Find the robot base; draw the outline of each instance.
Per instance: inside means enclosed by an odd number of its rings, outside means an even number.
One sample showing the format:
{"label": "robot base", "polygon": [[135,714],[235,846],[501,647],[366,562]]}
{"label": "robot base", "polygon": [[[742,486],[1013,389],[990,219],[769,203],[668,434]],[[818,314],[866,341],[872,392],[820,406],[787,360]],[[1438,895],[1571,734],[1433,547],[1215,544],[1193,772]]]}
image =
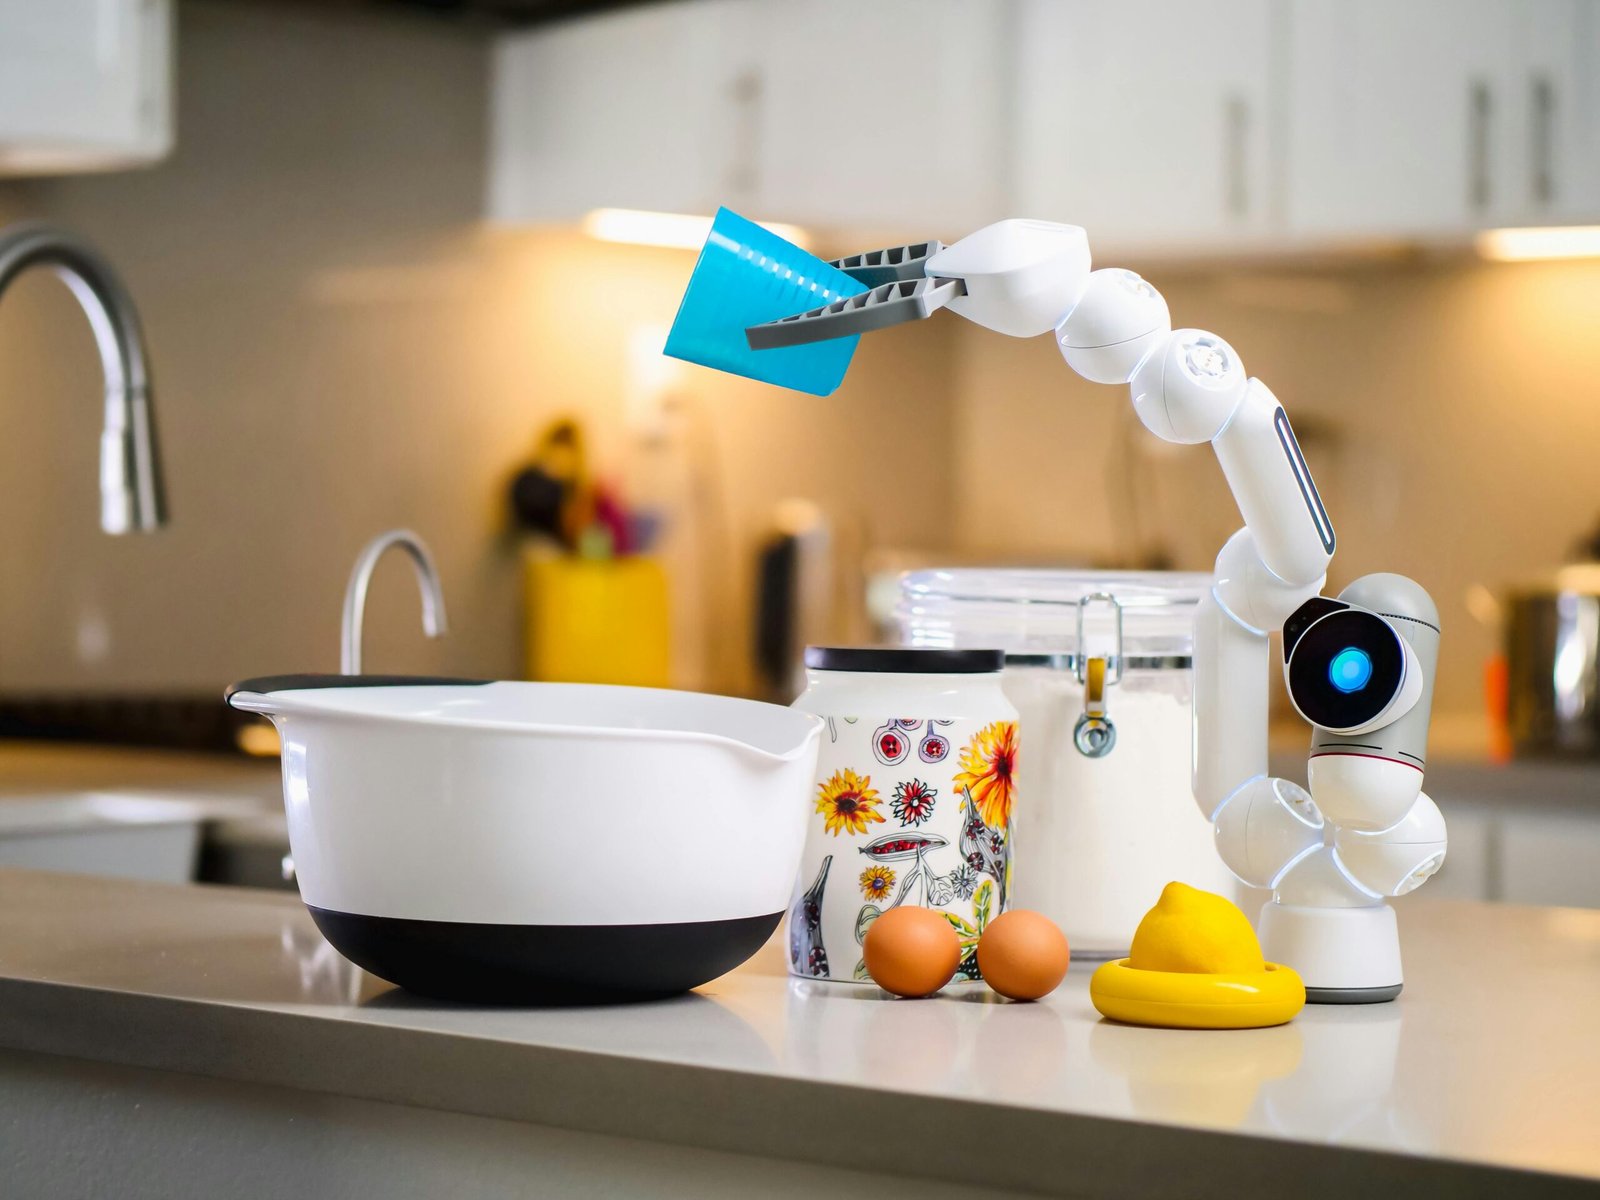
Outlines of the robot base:
{"label": "robot base", "polygon": [[1259,923],[1259,936],[1268,961],[1290,964],[1305,982],[1308,1002],[1331,1004],[1378,1003],[1396,999],[1403,984],[1396,915],[1387,903],[1351,908],[1324,908],[1287,905],[1274,901],[1263,906]]}

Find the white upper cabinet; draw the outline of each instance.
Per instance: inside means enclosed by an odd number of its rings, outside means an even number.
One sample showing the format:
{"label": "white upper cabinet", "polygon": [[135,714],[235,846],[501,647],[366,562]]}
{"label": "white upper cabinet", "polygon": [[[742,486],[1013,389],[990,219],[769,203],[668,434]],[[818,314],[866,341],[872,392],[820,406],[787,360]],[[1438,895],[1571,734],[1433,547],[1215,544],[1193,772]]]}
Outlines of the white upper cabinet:
{"label": "white upper cabinet", "polygon": [[763,39],[768,49],[761,125],[760,208],[765,215],[798,223],[872,232],[887,240],[953,239],[1006,215],[1007,81],[1011,48],[1005,3],[990,0],[809,0],[759,4]]}
{"label": "white upper cabinet", "polygon": [[1278,201],[1274,193],[1273,0],[1021,0],[1017,12],[1015,204],[1020,215],[1084,225],[1096,241],[1150,247],[1257,240],[1273,231]]}
{"label": "white upper cabinet", "polygon": [[1297,0],[1290,9],[1286,80],[1285,213],[1289,235],[1312,238],[1407,237],[1452,239],[1485,226],[1557,222],[1597,213],[1593,183],[1594,47],[1584,39],[1595,5],[1588,0]]}
{"label": "white upper cabinet", "polygon": [[[1600,3],[1595,0],[1536,0],[1516,5],[1513,13],[1512,68],[1502,83],[1511,120],[1512,144],[1504,195],[1506,219],[1519,224],[1567,223],[1600,219]],[[1518,121],[1523,125],[1521,137],[1515,136]]]}
{"label": "white upper cabinet", "polygon": [[172,20],[170,0],[0,0],[0,175],[42,175],[133,166],[158,160],[171,149],[173,134],[171,86]]}
{"label": "white upper cabinet", "polygon": [[753,200],[761,142],[762,64],[753,51],[755,7],[747,0],[700,0],[614,12],[502,38],[495,50],[491,124],[490,216],[498,220],[524,222],[571,221],[594,207],[611,207],[708,214],[721,202],[736,208]]}
{"label": "white upper cabinet", "polygon": [[677,0],[506,35],[495,52],[490,214],[506,221],[572,222],[593,208],[616,207],[703,214],[724,203],[753,217],[833,231],[846,243],[956,237],[1009,214],[1083,224],[1108,255],[1287,250],[1377,240],[1458,242],[1486,226],[1600,221],[1600,0]]}
{"label": "white upper cabinet", "polygon": [[505,37],[496,48],[489,213],[504,221],[569,221],[598,206],[706,214],[722,203],[753,217],[911,237],[988,220],[1002,203],[1001,89],[993,83],[1007,49],[996,3],[968,0],[817,0],[800,5],[771,0],[698,0],[630,9]]}

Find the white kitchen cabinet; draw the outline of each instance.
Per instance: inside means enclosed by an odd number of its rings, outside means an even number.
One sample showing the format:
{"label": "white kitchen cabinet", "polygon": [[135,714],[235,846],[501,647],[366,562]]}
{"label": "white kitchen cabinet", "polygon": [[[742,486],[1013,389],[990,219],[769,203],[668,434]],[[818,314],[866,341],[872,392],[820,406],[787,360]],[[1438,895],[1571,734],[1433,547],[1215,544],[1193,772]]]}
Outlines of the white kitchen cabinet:
{"label": "white kitchen cabinet", "polygon": [[[1559,224],[1600,220],[1600,0],[1539,0],[1516,5],[1513,18],[1512,65],[1502,84],[1512,124],[1511,153],[1505,185],[1505,217],[1509,224]],[[1519,122],[1522,136],[1514,136]]]}
{"label": "white kitchen cabinet", "polygon": [[1480,900],[1496,899],[1492,861],[1496,834],[1494,818],[1482,811],[1450,803],[1446,815],[1448,846],[1444,865],[1427,886],[1412,894],[1429,898]]}
{"label": "white kitchen cabinet", "polygon": [[1106,255],[1298,250],[1347,242],[1416,241],[1458,244],[1487,226],[1600,222],[1600,0],[870,0],[675,0],[505,35],[496,48],[489,213],[500,221],[568,223],[601,206],[703,214],[723,203],[755,217],[832,231],[843,244],[934,236],[948,240],[1008,214],[1081,223]]}
{"label": "white kitchen cabinet", "polygon": [[747,208],[755,198],[763,84],[754,31],[758,8],[749,0],[698,0],[608,13],[502,38],[494,51],[489,216],[507,222],[567,222],[596,207],[708,214],[719,204]]}
{"label": "white kitchen cabinet", "polygon": [[1541,813],[1524,811],[1506,815],[1500,824],[1499,841],[1500,900],[1515,904],[1554,905],[1600,908],[1600,822],[1588,813]]}
{"label": "white kitchen cabinet", "polygon": [[723,203],[753,217],[889,237],[957,236],[1001,213],[1004,196],[1003,82],[1008,44],[1001,0],[823,0],[799,5],[773,0],[682,0],[560,24],[502,38],[494,59],[490,217],[507,222],[569,222],[601,206],[703,214]]}
{"label": "white kitchen cabinet", "polygon": [[170,0],[0,0],[0,175],[41,175],[142,165],[160,159],[171,149],[173,135],[171,86],[172,20]]}
{"label": "white kitchen cabinet", "polygon": [[1211,246],[1269,235],[1275,226],[1273,96],[1274,28],[1280,14],[1272,0],[1022,0],[1017,13],[1015,205],[1021,215],[1084,225],[1096,241],[1148,247],[1198,243]]}
{"label": "white kitchen cabinet", "polygon": [[761,213],[781,220],[877,233],[890,240],[954,239],[1006,214],[1006,82],[1011,43],[1006,4],[991,0],[809,0],[805,4],[763,3],[758,9],[771,55],[766,65],[758,191]]}
{"label": "white kitchen cabinet", "polygon": [[1454,240],[1477,229],[1499,225],[1560,222],[1600,214],[1593,163],[1595,47],[1585,38],[1596,4],[1588,0],[1296,0],[1290,8],[1286,57],[1285,218],[1290,237],[1335,240],[1366,237]]}
{"label": "white kitchen cabinet", "polygon": [[1328,237],[1458,234],[1493,220],[1495,207],[1506,202],[1496,183],[1509,175],[1509,115],[1504,105],[1503,75],[1509,56],[1511,2],[1502,0],[1295,0],[1291,12],[1287,78],[1286,215],[1292,233]]}

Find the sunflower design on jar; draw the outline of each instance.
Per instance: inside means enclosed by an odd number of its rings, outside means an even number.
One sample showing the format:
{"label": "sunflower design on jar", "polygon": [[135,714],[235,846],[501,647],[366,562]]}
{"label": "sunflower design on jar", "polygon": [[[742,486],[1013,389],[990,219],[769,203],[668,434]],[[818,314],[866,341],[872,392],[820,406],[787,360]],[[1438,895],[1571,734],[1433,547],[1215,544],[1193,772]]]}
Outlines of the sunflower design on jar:
{"label": "sunflower design on jar", "polygon": [[859,776],[852,770],[846,768],[834,773],[827,781],[819,784],[815,810],[823,815],[826,832],[836,837],[843,833],[859,834],[865,832],[871,823],[885,823],[885,817],[876,810],[881,798],[871,786],[871,776]]}
{"label": "sunflower design on jar", "polygon": [[965,793],[974,809],[991,830],[1003,830],[1008,827],[1016,790],[1015,776],[1018,750],[1017,723],[1013,721],[996,721],[976,733],[961,752],[960,768],[953,785]]}
{"label": "sunflower design on jar", "polygon": [[864,896],[869,900],[881,900],[889,894],[896,880],[896,872],[883,864],[870,866],[861,872],[859,879],[859,886]]}
{"label": "sunflower design on jar", "polygon": [[894,790],[891,810],[894,816],[904,825],[915,827],[924,823],[932,816],[938,791],[921,780],[912,779],[897,784]]}

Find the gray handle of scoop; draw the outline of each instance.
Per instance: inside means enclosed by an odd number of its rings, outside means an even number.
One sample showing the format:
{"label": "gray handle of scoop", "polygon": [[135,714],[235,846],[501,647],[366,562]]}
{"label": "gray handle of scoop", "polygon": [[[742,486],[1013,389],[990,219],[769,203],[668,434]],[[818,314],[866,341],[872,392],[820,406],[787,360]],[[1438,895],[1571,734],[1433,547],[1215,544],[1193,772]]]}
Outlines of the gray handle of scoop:
{"label": "gray handle of scoop", "polygon": [[963,279],[921,277],[882,284],[868,291],[803,313],[748,327],[745,332],[751,350],[762,350],[794,346],[869,332],[890,326],[926,318],[966,292]]}

